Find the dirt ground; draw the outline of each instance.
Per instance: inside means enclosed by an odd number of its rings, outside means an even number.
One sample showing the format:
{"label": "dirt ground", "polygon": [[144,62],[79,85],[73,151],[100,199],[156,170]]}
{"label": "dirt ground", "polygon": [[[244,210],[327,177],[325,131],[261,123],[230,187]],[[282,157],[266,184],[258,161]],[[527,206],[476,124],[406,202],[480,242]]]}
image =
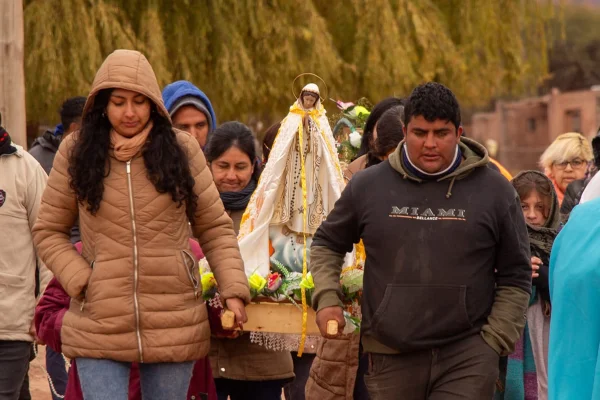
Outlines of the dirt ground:
{"label": "dirt ground", "polygon": [[45,346],[38,346],[38,356],[30,365],[29,375],[30,385],[30,391],[32,400],[52,400],[50,389],[45,373],[41,366],[45,366]]}

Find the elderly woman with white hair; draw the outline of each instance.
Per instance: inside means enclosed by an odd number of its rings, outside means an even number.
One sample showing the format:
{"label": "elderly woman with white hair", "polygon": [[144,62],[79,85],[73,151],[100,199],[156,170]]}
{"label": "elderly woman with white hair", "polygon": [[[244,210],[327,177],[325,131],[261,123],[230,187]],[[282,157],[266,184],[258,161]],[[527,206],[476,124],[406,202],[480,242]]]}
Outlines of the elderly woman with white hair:
{"label": "elderly woman with white hair", "polygon": [[540,165],[543,167],[546,174],[553,182],[560,205],[562,203],[567,186],[572,182],[584,178],[589,164],[593,159],[593,155],[591,146],[587,139],[579,133],[569,132],[558,136],[554,141],[544,152],[540,158]]}

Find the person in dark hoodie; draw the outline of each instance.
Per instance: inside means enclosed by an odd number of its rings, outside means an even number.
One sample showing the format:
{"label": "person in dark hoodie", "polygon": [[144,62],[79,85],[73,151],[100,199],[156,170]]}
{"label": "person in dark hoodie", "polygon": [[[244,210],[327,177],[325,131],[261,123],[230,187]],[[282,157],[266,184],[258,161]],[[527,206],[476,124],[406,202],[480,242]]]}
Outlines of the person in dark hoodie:
{"label": "person in dark hoodie", "polygon": [[67,99],[62,105],[59,112],[60,113],[61,123],[56,126],[54,130],[47,130],[40,137],[36,138],[28,152],[42,165],[48,176],[52,168],[55,155],[62,139],[72,133],[80,129],[81,123],[81,118],[86,99],[86,97],[78,96]]}
{"label": "person in dark hoodie", "polygon": [[214,110],[208,97],[199,89],[190,82],[184,80],[180,80],[168,85],[163,89],[162,96],[166,107],[172,119],[174,127],[181,130],[189,133],[196,138],[203,150],[206,145],[207,140],[210,133],[216,128],[217,122]]}
{"label": "person in dark hoodie", "polygon": [[328,321],[337,320],[340,330],[344,325],[339,278],[345,254],[362,238],[367,255],[365,267],[362,307],[361,342],[369,357],[369,369],[365,380],[371,399],[492,399],[499,370],[499,356],[511,353],[522,332],[531,291],[531,269],[527,230],[519,199],[513,187],[503,176],[487,168],[488,156],[484,147],[473,140],[461,138],[460,109],[454,93],[439,83],[426,83],[414,89],[405,105],[404,127],[405,139],[387,161],[360,172],[350,181],[329,216],[316,233],[311,248],[310,268],[316,288],[311,301],[317,311],[317,324],[324,337],[336,337],[327,334]]}

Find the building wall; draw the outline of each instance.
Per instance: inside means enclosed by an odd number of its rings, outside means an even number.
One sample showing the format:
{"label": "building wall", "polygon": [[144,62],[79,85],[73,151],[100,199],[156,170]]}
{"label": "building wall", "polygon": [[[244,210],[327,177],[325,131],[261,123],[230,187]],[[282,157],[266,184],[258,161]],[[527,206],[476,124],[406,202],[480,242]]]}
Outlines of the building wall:
{"label": "building wall", "polygon": [[531,98],[513,102],[497,101],[495,112],[474,114],[472,118],[472,137],[484,144],[490,139],[496,140],[498,147],[497,159],[513,173],[526,169],[539,169],[538,162],[540,156],[550,143],[560,134],[573,131],[582,133],[590,140],[596,133],[600,123],[600,108],[598,99],[600,92],[591,90],[562,93],[554,89],[551,94],[541,97]]}

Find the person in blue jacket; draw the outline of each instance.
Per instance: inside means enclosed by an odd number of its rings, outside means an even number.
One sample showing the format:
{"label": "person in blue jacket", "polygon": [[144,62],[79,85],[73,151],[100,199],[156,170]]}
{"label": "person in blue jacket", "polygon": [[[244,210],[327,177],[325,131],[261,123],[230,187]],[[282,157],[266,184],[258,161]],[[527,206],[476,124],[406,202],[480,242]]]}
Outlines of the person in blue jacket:
{"label": "person in blue jacket", "polygon": [[549,365],[549,400],[576,399],[600,399],[600,368],[598,355],[600,348],[600,293],[598,289],[600,285],[600,248],[598,240],[600,229],[600,197],[574,208],[568,221],[555,240],[551,255],[550,266],[550,293],[552,304],[552,316],[550,330]]}

